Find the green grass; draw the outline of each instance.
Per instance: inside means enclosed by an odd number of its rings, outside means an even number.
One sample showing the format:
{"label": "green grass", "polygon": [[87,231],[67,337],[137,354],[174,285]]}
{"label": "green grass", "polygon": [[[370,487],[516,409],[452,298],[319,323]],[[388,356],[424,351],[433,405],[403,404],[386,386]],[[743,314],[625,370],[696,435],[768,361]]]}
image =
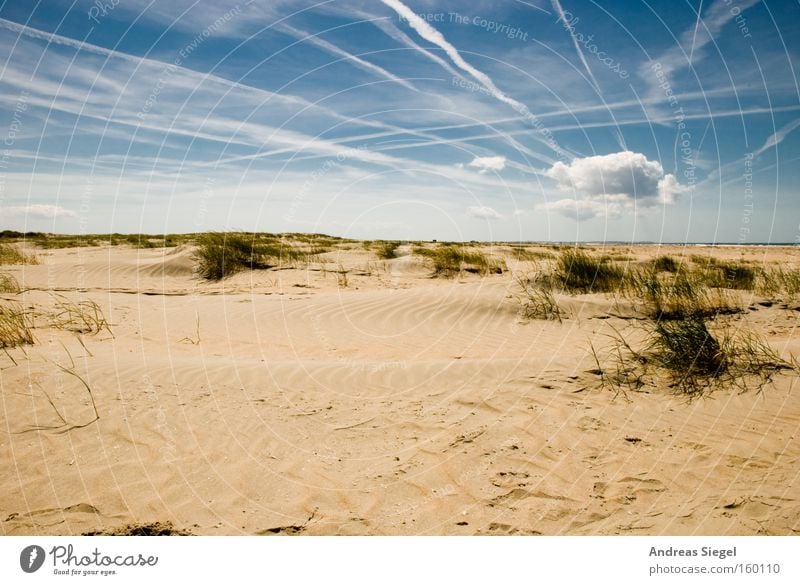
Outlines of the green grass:
{"label": "green grass", "polygon": [[665,378],[668,385],[674,391],[691,399],[713,390],[734,388],[743,391],[755,388],[760,390],[773,381],[775,375],[783,371],[798,372],[797,364],[785,361],[767,344],[754,333],[738,329],[733,333],[729,327],[715,333],[710,330],[708,320],[698,317],[693,317],[682,320],[646,322],[643,326],[645,335],[640,349],[635,349],[618,333],[606,365],[602,364],[596,352],[595,357],[602,383],[618,393],[627,394],[626,390],[637,391],[645,387],[662,387]]}
{"label": "green grass", "polygon": [[551,288],[544,286],[534,278],[522,277],[521,276],[516,279],[518,290],[515,297],[520,304],[520,315],[524,318],[530,320],[536,319],[547,320],[556,320],[562,323],[562,319],[567,313],[560,308]]}
{"label": "green grass", "polygon": [[549,260],[555,258],[555,255],[551,252],[546,251],[523,246],[511,246],[512,257],[514,260],[528,262],[534,262],[540,260]]}
{"label": "green grass", "polygon": [[446,244],[430,248],[422,246],[416,246],[412,252],[423,257],[433,265],[433,276],[438,277],[452,278],[465,272],[483,275],[493,274],[502,274],[505,268],[504,263],[492,260],[484,253],[470,250],[451,244]]}
{"label": "green grass", "polygon": [[662,275],[652,270],[643,270],[630,272],[626,279],[624,288],[626,296],[640,302],[650,317],[659,320],[679,320],[689,318],[712,318],[718,315],[739,312],[741,308],[735,299],[723,290],[710,288],[703,274],[693,271],[681,271],[676,274]]}
{"label": "green grass", "polygon": [[556,262],[554,277],[564,290],[573,293],[606,292],[613,292],[619,290],[623,283],[625,272],[608,260],[594,257],[579,249],[568,249],[561,252]]}
{"label": "green grass", "polygon": [[395,258],[395,252],[400,245],[400,242],[396,241],[378,241],[374,243],[376,253],[378,258],[386,260]]}
{"label": "green grass", "polygon": [[304,238],[298,246],[287,237],[268,234],[229,232],[210,232],[196,237],[197,248],[194,253],[198,276],[210,280],[220,280],[244,270],[267,269],[283,265],[287,263],[320,261],[319,255],[331,250],[324,244],[328,241],[317,238]]}
{"label": "green grass", "polygon": [[251,235],[235,233],[211,232],[198,236],[197,241],[197,248],[194,254],[198,274],[203,278],[210,280],[220,280],[247,269],[266,269],[277,265],[272,243],[261,243]]}

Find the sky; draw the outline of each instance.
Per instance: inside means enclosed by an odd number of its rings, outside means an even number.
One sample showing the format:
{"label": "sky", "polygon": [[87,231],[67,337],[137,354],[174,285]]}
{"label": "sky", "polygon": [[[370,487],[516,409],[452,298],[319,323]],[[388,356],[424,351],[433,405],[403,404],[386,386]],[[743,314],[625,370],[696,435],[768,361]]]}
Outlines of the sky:
{"label": "sky", "polygon": [[436,0],[45,0],[0,0],[0,229],[65,233],[170,233],[221,230],[323,233],[361,239],[435,239],[453,241],[623,241],[752,243],[800,242],[800,87],[796,65],[800,45],[800,5],[794,0],[609,0]]}

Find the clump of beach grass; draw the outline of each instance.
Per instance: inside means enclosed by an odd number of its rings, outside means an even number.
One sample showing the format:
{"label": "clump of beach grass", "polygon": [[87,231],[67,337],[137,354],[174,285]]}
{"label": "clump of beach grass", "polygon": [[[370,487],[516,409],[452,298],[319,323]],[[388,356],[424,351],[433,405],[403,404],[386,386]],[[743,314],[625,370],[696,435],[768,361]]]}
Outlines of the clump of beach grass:
{"label": "clump of beach grass", "polygon": [[439,277],[452,278],[464,272],[486,275],[491,273],[502,274],[505,268],[504,263],[490,259],[486,254],[478,251],[472,251],[453,244],[448,244],[429,248],[421,246],[414,247],[413,252],[429,261],[433,267],[433,277]]}
{"label": "clump of beach grass", "polygon": [[5,273],[0,273],[0,293],[8,293],[15,294],[20,291],[19,285],[17,281],[11,274]]}
{"label": "clump of beach grass", "polygon": [[39,263],[35,254],[30,254],[22,252],[16,247],[9,244],[0,243],[0,265],[34,265]]}
{"label": "clump of beach grass", "polygon": [[566,291],[573,293],[612,292],[619,290],[624,281],[625,271],[605,258],[597,258],[580,249],[568,249],[561,252],[556,262],[553,276],[558,284]]}
{"label": "clump of beach grass", "polygon": [[395,253],[401,242],[393,241],[379,241],[374,243],[376,253],[379,259],[386,260],[396,258]]}
{"label": "clump of beach grass", "polygon": [[657,387],[660,381],[666,377],[668,384],[675,392],[691,399],[717,389],[735,388],[742,392],[751,389],[761,390],[772,381],[777,373],[784,371],[797,371],[797,365],[787,361],[753,332],[722,327],[716,334],[709,327],[709,321],[701,317],[691,317],[681,320],[668,321],[662,320],[646,322],[644,326],[644,338],[639,349],[635,349],[618,332],[614,339],[613,349],[609,352],[609,364],[604,367],[594,352],[603,385],[611,388],[617,393],[626,394],[628,390],[636,391],[646,386]]}
{"label": "clump of beach grass", "polygon": [[662,255],[655,258],[652,262],[653,269],[657,272],[662,272],[677,273],[680,268],[680,262],[675,260],[672,256]]}
{"label": "clump of beach grass", "polygon": [[518,276],[516,280],[518,289],[515,297],[520,304],[520,315],[526,319],[556,320],[562,323],[562,318],[566,316],[566,312],[559,306],[552,289],[535,278]]}
{"label": "clump of beach grass", "polygon": [[32,322],[30,314],[17,304],[13,304],[4,304],[0,305],[0,348],[6,349],[24,345],[33,344],[34,340],[32,332]]}
{"label": "clump of beach grass", "polygon": [[662,275],[653,270],[632,271],[626,278],[624,290],[626,295],[638,301],[643,301],[645,310],[651,318],[659,320],[677,320],[689,318],[707,318],[722,314],[736,313],[741,310],[736,300],[724,290],[710,288],[703,276],[695,272],[681,271],[675,274]]}
{"label": "clump of beach grass", "polygon": [[255,236],[231,232],[211,232],[200,235],[197,240],[197,248],[194,254],[194,258],[197,264],[197,273],[203,278],[210,280],[219,280],[247,269],[264,269],[276,265],[268,261],[274,254],[271,244],[258,241]]}

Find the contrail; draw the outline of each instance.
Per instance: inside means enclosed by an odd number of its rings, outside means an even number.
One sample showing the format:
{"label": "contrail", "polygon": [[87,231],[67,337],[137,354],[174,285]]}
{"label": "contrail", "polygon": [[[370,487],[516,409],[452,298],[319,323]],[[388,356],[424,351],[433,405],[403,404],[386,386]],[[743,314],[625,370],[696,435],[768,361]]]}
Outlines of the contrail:
{"label": "contrail", "polygon": [[[574,33],[568,30],[569,33],[579,57],[592,82],[596,91],[600,94],[599,86],[587,62]],[[560,0],[550,0],[555,11],[558,13],[559,19],[565,23],[567,22],[564,11],[559,1]]]}
{"label": "contrail", "polygon": [[513,107],[518,111],[528,111],[526,106],[514,99],[507,96],[500,90],[496,86],[489,76],[475,68],[464,60],[456,48],[445,39],[443,35],[415,13],[407,6],[398,0],[382,0],[382,2],[394,10],[413,27],[421,37],[443,49],[457,67],[468,73],[486,87],[495,98]]}
{"label": "contrail", "polygon": [[413,91],[418,91],[412,84],[382,68],[344,50],[330,42],[286,24],[282,24],[279,29],[304,42],[308,42],[327,52],[351,62],[355,65],[363,69],[395,82]]}

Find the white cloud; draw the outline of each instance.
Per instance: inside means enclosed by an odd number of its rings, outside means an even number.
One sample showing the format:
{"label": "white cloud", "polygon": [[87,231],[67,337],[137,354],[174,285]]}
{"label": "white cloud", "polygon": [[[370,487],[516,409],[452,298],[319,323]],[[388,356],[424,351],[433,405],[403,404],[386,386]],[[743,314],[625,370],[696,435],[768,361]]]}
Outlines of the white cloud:
{"label": "white cloud", "polygon": [[479,168],[481,173],[484,173],[488,171],[499,171],[505,168],[506,164],[506,158],[503,156],[490,156],[488,157],[475,157],[469,164],[470,167]]}
{"label": "white cloud", "polygon": [[522,209],[515,209],[513,213],[514,216],[525,216],[529,215],[529,211]]}
{"label": "white cloud", "polygon": [[467,209],[470,216],[479,219],[495,220],[503,218],[497,211],[492,208],[485,206],[472,206]]}
{"label": "white cloud", "polygon": [[24,216],[38,218],[52,219],[58,217],[77,217],[76,213],[59,206],[40,204],[33,204],[26,206],[15,206],[7,207],[2,209],[2,215],[15,216]]}
{"label": "white cloud", "polygon": [[611,218],[619,218],[622,214],[622,206],[617,202],[580,199],[562,199],[542,204],[537,206],[537,209],[555,212],[573,220],[580,221],[590,219],[599,216],[605,216]]}
{"label": "white cloud", "polygon": [[544,204],[540,208],[548,209],[579,220],[602,215],[617,217],[626,211],[674,203],[680,194],[688,190],[671,174],[665,174],[662,165],[657,161],[649,161],[644,154],[628,151],[575,159],[568,165],[561,162],[555,163],[545,174],[556,181],[562,190],[573,191],[574,197]]}

